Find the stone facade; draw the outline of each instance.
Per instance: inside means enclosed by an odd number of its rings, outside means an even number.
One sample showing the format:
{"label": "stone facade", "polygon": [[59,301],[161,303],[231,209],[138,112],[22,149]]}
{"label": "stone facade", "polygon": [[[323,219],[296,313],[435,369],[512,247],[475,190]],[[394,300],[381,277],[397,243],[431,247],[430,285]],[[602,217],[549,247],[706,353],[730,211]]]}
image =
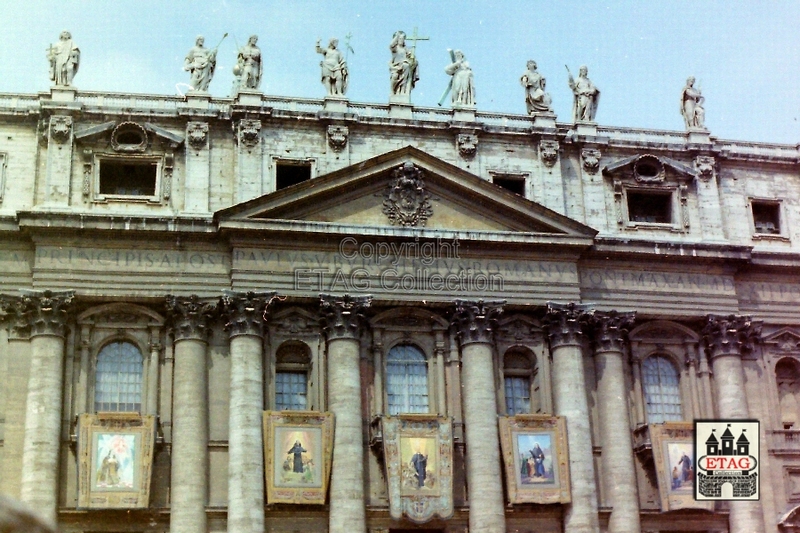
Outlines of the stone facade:
{"label": "stone facade", "polygon": [[[0,492],[32,504],[65,532],[136,531],[192,532],[387,531],[417,528],[453,532],[800,531],[800,285],[799,147],[720,140],[703,131],[678,132],[539,122],[537,117],[418,107],[394,117],[386,106],[277,97],[247,91],[232,99],[96,93],[55,86],[50,93],[0,95],[0,282],[3,326],[0,330]],[[761,501],[717,503],[712,510],[661,510],[649,423],[725,416],[761,420]],[[441,415],[452,421],[453,515],[420,525],[391,518],[380,420],[405,411],[396,399],[414,389],[411,411]],[[78,414],[107,411],[109,406],[157,417],[148,508],[88,509],[78,507]],[[286,407],[335,414],[330,490],[325,505],[271,503],[266,495],[261,414]],[[496,417],[524,413],[565,416],[572,492],[570,504],[508,504]],[[138,384],[130,402],[111,401],[99,360],[109,345],[133,350]],[[397,347],[422,353],[421,381],[398,387]],[[302,379],[287,395],[287,375]]]}

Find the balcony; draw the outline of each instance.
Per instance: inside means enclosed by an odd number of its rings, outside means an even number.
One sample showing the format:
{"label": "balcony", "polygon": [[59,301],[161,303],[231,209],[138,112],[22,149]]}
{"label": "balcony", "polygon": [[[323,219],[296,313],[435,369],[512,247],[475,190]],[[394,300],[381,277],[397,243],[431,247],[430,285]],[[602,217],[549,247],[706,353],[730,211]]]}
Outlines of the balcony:
{"label": "balcony", "polygon": [[769,453],[776,455],[800,455],[800,430],[774,430],[767,432]]}

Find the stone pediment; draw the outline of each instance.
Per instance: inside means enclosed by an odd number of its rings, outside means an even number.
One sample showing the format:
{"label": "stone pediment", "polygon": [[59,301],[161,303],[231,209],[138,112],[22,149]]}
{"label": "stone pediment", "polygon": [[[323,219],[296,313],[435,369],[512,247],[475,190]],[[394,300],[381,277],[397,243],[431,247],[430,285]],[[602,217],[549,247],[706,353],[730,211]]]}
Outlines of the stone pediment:
{"label": "stone pediment", "polygon": [[413,147],[408,146],[223,210],[216,214],[219,221],[289,221],[321,223],[331,225],[430,229],[436,230],[541,233],[577,237],[592,238],[597,232],[592,228],[506,190],[490,182]]}

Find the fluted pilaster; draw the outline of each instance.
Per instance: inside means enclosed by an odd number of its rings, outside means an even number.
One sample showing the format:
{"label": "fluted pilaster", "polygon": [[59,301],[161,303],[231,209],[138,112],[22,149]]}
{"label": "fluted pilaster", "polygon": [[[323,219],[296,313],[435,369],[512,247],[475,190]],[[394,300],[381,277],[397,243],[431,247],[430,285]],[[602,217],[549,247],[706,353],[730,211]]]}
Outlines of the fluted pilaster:
{"label": "fluted pilaster", "polygon": [[577,533],[599,533],[597,494],[586,384],[584,373],[582,346],[583,337],[589,321],[594,312],[588,307],[572,303],[565,305],[549,303],[543,322],[549,340],[552,359],[554,406],[555,414],[566,418],[572,491],[572,502],[567,507],[564,520],[564,530]]}
{"label": "fluted pilaster", "polygon": [[360,357],[360,337],[365,324],[364,313],[371,303],[371,296],[352,297],[348,295],[336,296],[322,294],[320,304],[320,321],[327,340],[329,407],[335,418],[334,445],[330,497],[329,533],[365,533],[366,527],[363,463],[364,454],[361,403]]}
{"label": "fluted pilaster", "polygon": [[497,318],[502,312],[503,301],[477,301],[455,300],[456,311],[453,319],[462,353],[462,380],[465,432],[467,450],[466,461],[470,511],[469,516],[469,528],[470,532],[493,533],[506,531],[500,461],[495,458],[501,457],[498,431],[496,397],[494,388],[493,335],[497,325]]}

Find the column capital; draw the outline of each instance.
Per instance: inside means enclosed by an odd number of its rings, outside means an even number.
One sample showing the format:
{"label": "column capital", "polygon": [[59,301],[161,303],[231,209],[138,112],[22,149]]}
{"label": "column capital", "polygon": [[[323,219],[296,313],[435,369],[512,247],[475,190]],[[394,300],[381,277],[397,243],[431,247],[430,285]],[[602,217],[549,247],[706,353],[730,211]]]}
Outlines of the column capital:
{"label": "column capital", "polygon": [[23,313],[30,329],[30,336],[50,335],[63,337],[72,301],[74,297],[74,291],[52,291],[48,290],[42,291],[22,290],[21,300]]}
{"label": "column capital", "polygon": [[502,312],[506,300],[462,300],[458,299],[454,301],[455,307],[455,312],[453,319],[456,329],[459,342],[462,347],[474,343],[492,343],[493,335],[497,325],[497,319]]}
{"label": "column capital", "polygon": [[277,297],[277,292],[255,292],[251,291],[245,292],[225,291],[220,303],[222,312],[225,319],[225,327],[231,338],[241,335],[247,335],[263,337],[266,318],[267,309],[271,301]]}
{"label": "column capital", "polygon": [[547,332],[551,348],[570,345],[580,345],[588,322],[594,311],[589,306],[574,303],[560,304],[548,302],[547,310],[542,323]]}
{"label": "column capital", "polygon": [[732,315],[724,316],[708,314],[706,318],[706,322],[702,332],[702,336],[707,349],[709,359],[727,355],[741,356],[743,352],[751,351],[760,337],[762,325],[762,321],[753,321],[752,317]]}
{"label": "column capital", "polygon": [[590,318],[590,323],[592,327],[592,333],[595,346],[595,353],[608,352],[623,352],[628,332],[634,324],[635,318],[635,312],[619,312],[612,310],[607,312],[595,312]]}
{"label": "column capital", "polygon": [[24,302],[22,296],[8,295],[0,295],[0,321],[8,325],[10,338],[25,339],[29,337],[30,329]]}
{"label": "column capital", "polygon": [[195,294],[187,297],[181,296],[167,295],[166,300],[167,313],[172,323],[175,341],[192,339],[206,341],[209,331],[208,324],[216,309],[216,303],[201,299]]}
{"label": "column capital", "polygon": [[364,312],[371,304],[372,296],[368,295],[362,296],[352,296],[348,295],[338,296],[327,294],[320,294],[320,307],[319,311],[321,325],[328,341],[339,339],[358,339],[361,335],[365,320]]}

